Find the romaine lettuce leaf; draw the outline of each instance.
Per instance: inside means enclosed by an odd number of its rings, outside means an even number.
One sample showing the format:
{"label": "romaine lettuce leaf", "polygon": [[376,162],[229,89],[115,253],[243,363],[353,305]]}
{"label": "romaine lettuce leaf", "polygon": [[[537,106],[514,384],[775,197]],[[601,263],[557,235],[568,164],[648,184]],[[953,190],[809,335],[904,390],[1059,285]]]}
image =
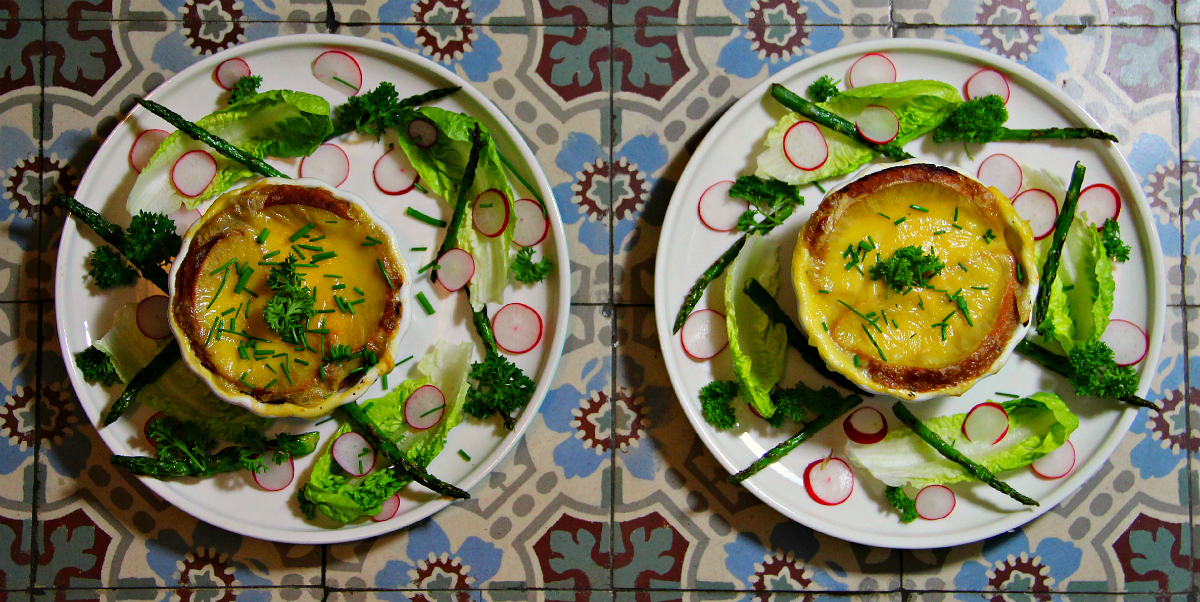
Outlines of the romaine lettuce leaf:
{"label": "romaine lettuce leaf", "polygon": [[1051,288],[1050,304],[1042,325],[1050,342],[1059,344],[1064,352],[1069,352],[1078,343],[1099,340],[1107,327],[1114,302],[1115,289],[1114,266],[1107,256],[1099,232],[1080,215],[1076,215],[1067,235],[1056,276]]}
{"label": "romaine lettuce leaf", "polygon": [[752,235],[727,271],[725,289],[727,331],[734,369],[742,397],[751,403],[760,416],[768,418],[774,414],[776,406],[769,395],[783,374],[786,356],[786,331],[782,325],[774,324],[766,315],[743,291],[746,284],[752,277],[773,295],[778,291],[779,282],[778,244],[759,235]]}

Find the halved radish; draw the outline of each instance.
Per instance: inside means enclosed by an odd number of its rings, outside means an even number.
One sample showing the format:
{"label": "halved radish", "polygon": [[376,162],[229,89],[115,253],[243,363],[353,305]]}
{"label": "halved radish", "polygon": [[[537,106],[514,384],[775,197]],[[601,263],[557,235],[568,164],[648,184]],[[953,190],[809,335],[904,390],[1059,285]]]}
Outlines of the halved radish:
{"label": "halved radish", "polygon": [[811,497],[820,504],[829,506],[841,504],[849,498],[854,488],[854,477],[850,466],[844,461],[838,458],[828,458],[815,461],[808,465],[804,473],[804,481],[806,489]]}
{"label": "halved radish", "polygon": [[131,166],[137,173],[141,173],[151,158],[158,149],[162,142],[170,133],[160,129],[151,129],[145,131],[138,135],[130,149],[129,156],[129,161]]}
{"label": "halved radish", "polygon": [[206,150],[193,150],[181,156],[172,167],[171,176],[172,183],[182,195],[190,198],[200,195],[214,179],[217,172],[217,162]]}
{"label": "halved radish", "polygon": [[1057,479],[1066,476],[1073,469],[1076,459],[1076,453],[1073,444],[1068,440],[1061,446],[1031,463],[1031,468],[1035,474],[1048,479]]}
{"label": "halved radish", "polygon": [[389,520],[395,516],[400,506],[400,500],[399,492],[381,503],[381,511],[372,517],[373,522],[381,522]]}
{"label": "halved radish", "polygon": [[220,63],[214,72],[214,77],[217,82],[223,89],[228,90],[232,89],[239,79],[252,75],[249,65],[242,58],[231,58]]}
{"label": "halved radish", "polygon": [[532,308],[522,303],[514,302],[502,307],[493,318],[492,325],[496,343],[503,351],[514,354],[526,353],[534,348],[541,340],[543,331],[543,322],[539,313]]}
{"label": "halved radish", "polygon": [[168,214],[168,217],[174,222],[176,233],[182,236],[202,215],[199,209],[190,209],[185,206],[181,206],[181,208]]}
{"label": "halved radish", "polygon": [[325,52],[317,57],[312,64],[312,72],[315,78],[334,88],[352,95],[357,94],[362,85],[362,71],[356,60],[345,52],[334,50]]}
{"label": "halved radish", "polygon": [[1113,350],[1115,363],[1119,366],[1128,366],[1136,364],[1144,358],[1148,350],[1148,336],[1142,328],[1131,322],[1121,319],[1111,319],[1100,340]]}
{"label": "halved radish", "polygon": [[1077,205],[1077,213],[1086,214],[1086,220],[1098,228],[1102,226],[1106,219],[1115,219],[1119,217],[1122,205],[1120,195],[1113,187],[1106,184],[1098,183],[1084,188],[1080,193]]}
{"label": "halved radish", "polygon": [[172,335],[168,321],[169,309],[170,305],[168,297],[164,295],[155,295],[143,299],[138,305],[135,313],[138,329],[146,336],[153,339],[161,339]]}
{"label": "halved radish", "polygon": [[497,189],[489,189],[479,194],[472,207],[472,220],[475,228],[483,235],[489,237],[495,237],[500,235],[504,232],[508,225],[510,217],[509,205],[505,194]]}
{"label": "halved radish", "polygon": [[1010,87],[1005,76],[996,70],[990,69],[982,69],[968,79],[964,87],[964,94],[967,100],[992,95],[1000,96],[1006,105],[1010,96]]}
{"label": "halved radish", "polygon": [[331,449],[331,454],[333,458],[342,469],[353,476],[362,476],[370,472],[373,467],[375,460],[374,450],[367,440],[357,432],[349,431],[338,437],[334,442]]}
{"label": "halved radish", "polygon": [[707,227],[718,232],[727,232],[736,229],[738,218],[749,208],[749,204],[746,200],[730,196],[728,193],[734,182],[730,180],[723,180],[711,185],[702,193],[698,205],[698,211],[701,222]]}
{"label": "halved radish", "polygon": [[977,405],[970,410],[964,420],[962,427],[962,431],[967,440],[974,442],[984,441],[996,444],[1000,442],[1009,431],[1010,422],[1008,413],[1001,405],[989,401]]}
{"label": "halved radish", "polygon": [[704,360],[715,356],[727,346],[728,340],[726,317],[722,314],[710,309],[701,309],[695,311],[687,318],[680,332],[682,346],[685,353],[694,359]]}
{"label": "halved radish", "polygon": [[783,142],[783,150],[788,161],[801,170],[810,171],[820,168],[828,158],[828,147],[824,134],[815,123],[808,121],[801,121],[791,126],[785,134]]}
{"label": "halved radish", "polygon": [[279,491],[287,487],[294,480],[295,471],[293,458],[289,456],[281,462],[276,462],[272,451],[268,450],[262,456],[262,469],[253,472],[253,478],[260,487],[267,491]]}
{"label": "halved radish", "polygon": [[540,243],[548,235],[549,223],[540,205],[533,199],[519,199],[513,205],[513,212],[517,220],[514,228],[513,243],[523,247],[529,247]]}
{"label": "halved radish", "polygon": [[886,107],[878,105],[869,105],[863,109],[855,123],[859,134],[869,141],[878,144],[885,144],[893,140],[897,136],[899,128],[899,122],[894,112]]}
{"label": "halved radish", "polygon": [[884,55],[877,53],[870,53],[861,57],[850,67],[847,78],[848,86],[853,87],[859,87],[879,83],[894,83],[897,79],[897,72],[894,63]]}
{"label": "halved radish", "polygon": [[888,425],[883,414],[873,407],[862,407],[850,414],[843,422],[843,429],[849,439],[856,443],[865,445],[877,443],[883,439],[888,433]]}
{"label": "halved radish", "polygon": [[441,419],[445,411],[446,401],[443,392],[434,385],[425,385],[415,390],[405,402],[404,411],[405,420],[414,430],[425,430],[437,424]]}
{"label": "halved radish", "polygon": [[1048,236],[1053,232],[1058,212],[1058,203],[1052,194],[1040,189],[1029,189],[1016,196],[1012,201],[1013,206],[1020,217],[1028,222],[1035,239],[1040,240]]}
{"label": "halved radish", "polygon": [[420,118],[410,121],[407,130],[409,136],[419,148],[428,148],[435,144],[438,138],[438,131],[436,125],[429,121]]}
{"label": "halved radish", "polygon": [[1023,171],[1017,162],[1006,154],[996,154],[988,157],[980,164],[977,173],[977,178],[986,185],[994,187],[1011,200],[1020,192],[1023,181]]}
{"label": "halved radish", "polygon": [[950,515],[956,504],[956,497],[952,490],[942,485],[929,485],[920,490],[915,498],[915,509],[920,517],[927,520],[940,520]]}
{"label": "halved radish", "polygon": [[143,429],[143,434],[152,447],[157,449],[158,445],[156,439],[151,436],[149,430],[149,425],[159,418],[166,416],[165,412],[158,411],[149,418],[145,423]]}
{"label": "halved radish", "polygon": [[463,249],[453,248],[442,254],[437,260],[437,267],[433,278],[449,291],[457,291],[469,283],[475,272],[475,264],[473,256]]}
{"label": "halved radish", "polygon": [[312,153],[301,160],[299,171],[300,177],[309,177],[318,179],[335,187],[340,186],[347,179],[350,168],[349,160],[344,150],[335,144],[325,143],[318,146]]}
{"label": "halved radish", "polygon": [[404,151],[399,148],[394,148],[385,153],[376,163],[373,170],[373,175],[375,183],[382,192],[389,195],[399,195],[407,193],[414,188],[419,179],[419,175]]}

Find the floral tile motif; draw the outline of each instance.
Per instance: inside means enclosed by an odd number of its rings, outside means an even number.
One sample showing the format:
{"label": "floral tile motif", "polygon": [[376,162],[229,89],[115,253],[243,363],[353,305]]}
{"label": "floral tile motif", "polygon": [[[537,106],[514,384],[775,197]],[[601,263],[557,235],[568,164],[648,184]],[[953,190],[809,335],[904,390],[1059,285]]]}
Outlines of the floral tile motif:
{"label": "floral tile motif", "polygon": [[196,587],[181,589],[129,589],[77,590],[71,591],[65,599],[62,592],[51,590],[42,590],[29,599],[35,602],[48,602],[66,599],[82,602],[110,602],[136,600],[155,601],[182,600],[186,601],[197,600],[282,600],[290,602],[322,601],[323,590],[319,588],[305,588],[293,587],[262,589],[233,589]]}
{"label": "floral tile motif", "polygon": [[561,2],[553,0],[526,0],[502,2],[498,0],[467,1],[459,0],[331,0],[335,15],[340,23],[352,25],[375,24],[420,24],[433,28],[444,28],[434,35],[453,35],[451,26],[474,25],[520,25],[543,24],[561,26],[603,25],[608,23],[608,6],[603,2]]}
{"label": "floral tile motif", "polygon": [[0,303],[0,367],[0,392],[3,396],[3,405],[0,409],[0,432],[3,436],[0,446],[0,539],[6,542],[4,561],[0,563],[0,588],[20,589],[29,586],[34,553],[32,541],[36,527],[33,522],[35,447],[38,434],[35,422],[38,303]]}
{"label": "floral tile motif", "polygon": [[[1189,259],[1180,268],[1184,300],[1189,305],[1200,304],[1200,267],[1194,258],[1200,257],[1200,163],[1188,161],[1183,163],[1179,171],[1181,175],[1177,182],[1182,198],[1182,224],[1183,228],[1182,239],[1183,248],[1180,255]],[[1167,240],[1163,240],[1163,253],[1167,255],[1171,248]],[[1171,234],[1170,230],[1160,225],[1160,232],[1167,236]],[[1174,285],[1174,282],[1169,280],[1169,285]]]}
{"label": "floral tile motif", "polygon": [[1186,161],[1200,161],[1200,26],[1190,25],[1180,27],[1181,104],[1182,158]]}
{"label": "floral tile motif", "polygon": [[639,25],[687,24],[704,25],[729,24],[743,25],[767,31],[774,29],[784,36],[788,29],[805,25],[850,25],[859,26],[889,24],[890,7],[888,2],[876,0],[836,0],[826,1],[804,0],[683,0],[678,2],[630,2],[614,6],[613,19],[615,24],[626,25],[634,24]]}
{"label": "floral tile motif", "polygon": [[960,25],[992,25],[999,26],[1022,25],[1164,25],[1173,23],[1174,2],[1170,0],[1040,0],[893,0],[893,14],[896,22],[913,24]]}
{"label": "floral tile motif", "polygon": [[[619,410],[611,398],[611,356],[612,318],[606,309],[593,306],[573,306],[564,354],[549,392],[525,437],[493,473],[471,492],[473,499],[456,504],[405,530],[371,540],[329,546],[326,575],[329,587],[352,589],[419,590],[512,590],[535,584],[556,589],[596,589],[609,587],[610,545],[609,529],[611,453],[620,435],[613,426]],[[404,599],[401,591],[377,594],[385,599]]]}
{"label": "floral tile motif", "polygon": [[47,19],[78,21],[102,21],[115,20],[144,22],[143,27],[149,22],[182,21],[207,30],[205,35],[213,39],[223,37],[230,28],[225,23],[255,21],[279,21],[325,23],[327,18],[326,0],[275,0],[268,2],[216,0],[44,0]]}
{"label": "floral tile motif", "polygon": [[[1066,594],[1057,593],[1039,595],[1035,599],[1044,602],[1185,602],[1189,597],[1185,594],[1178,594],[1102,593],[1070,593]],[[908,598],[913,602],[942,602],[949,598],[973,602],[987,602],[998,600],[1026,599],[1027,596],[1009,594],[1002,596],[997,596],[993,593],[960,593],[956,594],[940,592],[915,592]]]}
{"label": "floral tile motif", "polygon": [[448,593],[444,591],[418,592],[399,592],[375,590],[336,590],[328,593],[325,602],[404,602],[420,600],[426,602],[432,600],[453,599],[457,602],[481,602],[485,600],[506,601],[513,602],[540,599],[537,591],[490,592],[486,595],[482,592],[477,591]]}

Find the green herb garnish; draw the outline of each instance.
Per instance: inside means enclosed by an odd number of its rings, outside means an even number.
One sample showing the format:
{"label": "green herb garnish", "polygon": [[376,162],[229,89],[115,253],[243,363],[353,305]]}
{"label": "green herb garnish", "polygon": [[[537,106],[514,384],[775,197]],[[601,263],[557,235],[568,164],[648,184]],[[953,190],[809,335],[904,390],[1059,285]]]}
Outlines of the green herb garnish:
{"label": "green herb garnish", "polygon": [[920,246],[906,246],[896,250],[890,258],[878,262],[870,267],[870,277],[874,280],[883,280],[893,292],[905,293],[914,288],[924,288],[928,286],[928,281],[941,273],[946,265],[933,252],[927,254]]}

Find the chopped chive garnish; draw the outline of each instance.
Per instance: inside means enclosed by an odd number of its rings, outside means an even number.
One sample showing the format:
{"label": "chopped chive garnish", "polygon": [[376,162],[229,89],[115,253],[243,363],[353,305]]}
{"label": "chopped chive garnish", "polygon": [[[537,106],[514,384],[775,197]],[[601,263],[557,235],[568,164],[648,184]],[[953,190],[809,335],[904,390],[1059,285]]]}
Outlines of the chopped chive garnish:
{"label": "chopped chive garnish", "polygon": [[920,309],[924,310],[923,299],[918,294],[918,305]]}
{"label": "chopped chive garnish", "polygon": [[862,328],[872,343],[874,345],[882,360],[886,362],[887,360],[886,356],[865,325],[862,325]]}
{"label": "chopped chive garnish", "polygon": [[329,417],[324,419],[314,424],[314,426],[320,425],[330,421],[334,419],[334,418],[335,417],[331,416]]}
{"label": "chopped chive garnish", "polygon": [[853,363],[856,368],[860,366],[860,362],[859,358],[857,354],[856,353],[853,357]]}
{"label": "chopped chive garnish", "polygon": [[435,270],[440,268],[440,265],[437,265],[436,259],[429,263],[419,269],[417,273],[421,274],[428,270],[432,268]]}
{"label": "chopped chive garnish", "polygon": [[487,203],[485,204],[481,204],[480,207],[483,208],[489,208],[493,206],[493,203]]}
{"label": "chopped chive garnish", "polygon": [[231,259],[226,262],[208,274],[210,275],[214,275],[226,268],[230,265],[236,260]]}
{"label": "chopped chive garnish", "polygon": [[345,288],[346,288],[346,284],[342,283],[338,283],[340,284],[334,285],[330,288],[333,290],[341,290]]}
{"label": "chopped chive garnish", "polygon": [[205,347],[208,346],[211,340],[214,333],[217,329],[220,319],[219,317],[215,317],[209,333],[207,337],[206,336]]}
{"label": "chopped chive garnish", "polygon": [[337,257],[337,253],[334,251],[327,252],[323,252],[312,256],[311,261],[315,263],[321,261],[332,258]]}
{"label": "chopped chive garnish", "polygon": [[382,381],[382,386],[385,391],[389,389],[388,380],[388,375],[384,374],[380,376]]}
{"label": "chopped chive garnish", "polygon": [[984,291],[988,290],[988,286],[984,285],[986,286],[971,286],[968,288],[970,288],[974,290]]}
{"label": "chopped chive garnish", "polygon": [[390,290],[394,288],[392,281],[385,268],[381,260],[382,259],[377,258],[376,261],[378,267],[380,271],[383,275],[386,281],[387,285]]}
{"label": "chopped chive garnish", "polygon": [[323,247],[313,245],[305,244],[297,244],[299,248],[315,252],[319,252],[323,251]]}
{"label": "chopped chive garnish", "polygon": [[906,216],[902,216],[902,217],[894,221],[894,225],[898,225],[906,221]]}
{"label": "chopped chive garnish", "polygon": [[318,309],[320,310],[315,310],[314,314],[315,313],[321,314],[328,313],[334,313],[334,309]]}
{"label": "chopped chive garnish", "polygon": [[316,264],[309,263],[307,264],[294,264],[294,267],[299,268],[315,268],[320,267]]}
{"label": "chopped chive garnish", "polygon": [[[276,372],[269,364],[265,364],[264,367],[268,370],[273,373],[277,373]],[[256,361],[261,359],[256,357]]]}
{"label": "chopped chive garnish", "polygon": [[910,204],[910,208],[921,212],[929,212],[929,209],[923,207],[918,205],[912,204]]}
{"label": "chopped chive garnish", "polygon": [[1001,396],[1017,399],[1021,398],[1021,396],[1019,395],[1003,392],[996,391],[995,394]]}
{"label": "chopped chive garnish", "polygon": [[210,308],[218,297],[222,291],[227,279],[228,273],[228,269],[226,268],[222,276],[222,279],[216,292],[215,292],[213,297],[205,308],[206,309]]}
{"label": "chopped chive garnish", "polygon": [[414,251],[423,251],[427,250],[427,247],[413,247],[409,250]]}
{"label": "chopped chive garnish", "polygon": [[259,260],[258,265],[264,265],[269,266],[280,265],[280,262],[264,261],[260,261]]}
{"label": "chopped chive garnish", "polygon": [[869,323],[874,323],[873,320],[845,302],[839,299],[838,302],[844,306],[849,309],[858,316]]}
{"label": "chopped chive garnish", "polygon": [[423,292],[418,292],[416,296],[420,304],[428,315],[432,315],[436,312],[426,297]]}
{"label": "chopped chive garnish", "polygon": [[941,235],[946,233],[948,231],[943,230],[939,230],[934,232],[933,231],[933,235]]}
{"label": "chopped chive garnish", "polygon": [[269,228],[263,228],[257,236],[256,241],[260,244],[265,242],[270,233]]}
{"label": "chopped chive garnish", "polygon": [[276,250],[271,252],[264,255],[263,256],[264,259],[269,259],[277,255],[281,252],[280,250]]}
{"label": "chopped chive garnish", "polygon": [[406,207],[405,214],[429,225],[441,228],[448,224],[444,221],[427,215],[411,207]]}
{"label": "chopped chive garnish", "polygon": [[413,359],[414,357],[415,356],[411,355],[406,358],[400,361],[395,364],[397,366],[401,365]]}
{"label": "chopped chive garnish", "polygon": [[310,242],[316,242],[324,239],[327,237],[324,235],[314,238],[309,238]]}
{"label": "chopped chive garnish", "polygon": [[342,277],[341,275],[331,274],[323,274],[324,277],[332,278],[337,279],[341,279]]}
{"label": "chopped chive garnish", "polygon": [[360,288],[356,287],[355,287],[351,290],[353,290],[358,294],[361,296],[365,296],[365,294]]}
{"label": "chopped chive garnish", "polygon": [[969,270],[961,263],[961,262],[957,262],[958,267],[959,267],[965,272]]}
{"label": "chopped chive garnish", "polygon": [[299,258],[299,259],[307,261],[307,257],[298,247],[298,246],[293,244],[291,247],[293,251]]}
{"label": "chopped chive garnish", "polygon": [[[318,334],[328,334],[330,329],[324,328],[317,328],[315,329],[310,329],[306,331],[307,333]],[[328,310],[331,311],[333,310]]]}
{"label": "chopped chive garnish", "polygon": [[955,207],[953,221],[957,222],[959,215],[959,207]]}
{"label": "chopped chive garnish", "polygon": [[289,385],[293,385],[290,375],[290,371],[288,365],[285,361],[280,363],[280,366],[284,373],[285,377],[288,381]]}
{"label": "chopped chive garnish", "polygon": [[826,332],[828,332],[828,328],[826,322],[823,321],[822,324],[823,330]]}
{"label": "chopped chive garnish", "polygon": [[952,227],[959,230],[964,230],[962,229],[964,228],[956,223],[951,225],[953,226]]}
{"label": "chopped chive garnish", "polygon": [[1075,285],[1066,285],[1062,287],[1062,291],[1067,292],[1073,290],[1075,287]]}
{"label": "chopped chive garnish", "polygon": [[231,307],[226,310],[219,315],[224,316],[234,312],[237,308],[236,308]]}
{"label": "chopped chive garnish", "polygon": [[243,384],[249,387],[253,388],[251,385],[244,380],[246,375],[248,374],[248,370],[244,372],[239,377],[239,381]]}
{"label": "chopped chive garnish", "polygon": [[360,242],[360,246],[374,246],[380,243],[370,241],[366,241],[361,243]]}
{"label": "chopped chive garnish", "polygon": [[1024,283],[1025,280],[1023,267],[1020,263],[1016,263],[1016,275],[1019,283]]}
{"label": "chopped chive garnish", "polygon": [[347,303],[348,307],[349,306],[357,305],[365,302],[365,299],[357,299],[359,300],[349,301]]}
{"label": "chopped chive garnish", "polygon": [[277,379],[273,379],[263,387],[265,388],[263,389],[268,389],[273,386],[277,383]]}
{"label": "chopped chive garnish", "polygon": [[460,449],[459,449],[457,453],[461,457],[466,461],[470,462],[472,459],[464,450]]}
{"label": "chopped chive garnish", "polygon": [[339,222],[336,220],[326,220],[325,223],[330,224],[336,224]]}
{"label": "chopped chive garnish", "polygon": [[830,294],[830,291],[823,289],[819,290],[818,292],[821,294]]}
{"label": "chopped chive garnish", "polygon": [[316,227],[316,224],[309,222],[290,237],[289,241],[294,243],[295,242],[306,235],[314,228]]}
{"label": "chopped chive garnish", "polygon": [[891,220],[890,216],[887,215],[881,212],[877,212],[877,214],[885,218],[886,219]]}
{"label": "chopped chive garnish", "polygon": [[359,89],[352,84],[341,78],[337,76],[331,76],[332,79],[347,86],[348,87],[357,91]]}
{"label": "chopped chive garnish", "polygon": [[249,266],[245,266],[241,273],[240,273],[238,281],[233,291],[236,294],[241,293],[244,289],[250,277],[255,270]]}
{"label": "chopped chive garnish", "polygon": [[310,365],[308,361],[303,360],[299,358],[293,358],[294,362],[301,365],[306,366]]}
{"label": "chopped chive garnish", "polygon": [[437,411],[444,409],[446,405],[444,402],[443,404],[437,407],[431,409],[422,414],[420,417],[424,417],[429,415]]}
{"label": "chopped chive garnish", "polygon": [[237,349],[238,353],[240,359],[245,360],[249,359],[248,353],[246,347],[239,344]]}
{"label": "chopped chive garnish", "polygon": [[987,229],[983,236],[985,243],[989,243],[998,237],[993,233],[992,229]]}

